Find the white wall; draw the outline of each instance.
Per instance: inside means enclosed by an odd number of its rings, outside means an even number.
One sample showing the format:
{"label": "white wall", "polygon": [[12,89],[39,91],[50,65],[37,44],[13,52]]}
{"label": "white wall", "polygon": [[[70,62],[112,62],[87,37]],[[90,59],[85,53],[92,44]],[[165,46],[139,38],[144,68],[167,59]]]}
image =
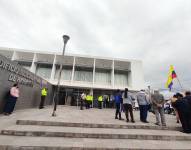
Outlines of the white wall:
{"label": "white wall", "polygon": [[140,90],[145,88],[144,78],[143,71],[143,66],[141,61],[132,61],[131,64],[131,76],[132,82],[131,80],[132,88],[136,90]]}
{"label": "white wall", "polygon": [[[69,86],[85,87],[84,86],[91,88],[99,88],[112,89],[116,88],[123,89],[122,85],[115,85],[114,78],[114,70],[120,69],[123,70],[123,68],[129,70],[128,77],[128,88],[131,90],[139,90],[145,88],[144,81],[143,68],[142,63],[141,61],[131,60],[124,60],[108,58],[104,58],[87,56],[76,56],[68,55],[64,57],[68,57],[69,64],[66,65],[71,65],[72,69],[72,77],[70,81],[64,81],[66,80],[61,81],[61,84]],[[63,58],[61,55],[49,54],[41,54],[39,53],[37,54],[30,51],[29,53],[33,59],[32,62],[30,70],[31,72],[35,73],[37,68],[36,67],[36,63],[37,61],[41,61],[41,59],[46,59],[51,58],[50,62],[53,64],[51,69],[51,73],[50,77],[49,82],[53,84],[57,84],[57,79],[56,81],[54,77],[56,72],[56,68],[55,67],[56,63],[59,64],[58,62],[64,62],[63,60],[68,60]],[[90,83],[86,83],[82,81],[74,81],[75,73],[74,69],[78,66],[79,66],[79,64],[85,67],[87,66],[92,67],[92,73],[93,75],[92,80]],[[111,69],[111,85],[102,85],[98,82],[95,82],[95,79],[96,67],[100,68],[100,67],[104,69],[104,68]],[[12,55],[12,59],[14,59],[18,58],[17,54],[16,49],[12,49],[14,50],[6,50],[6,52],[7,56],[10,52]],[[19,55],[23,54],[23,58],[26,55],[27,51],[19,51]],[[6,53],[3,50],[2,53]],[[1,50],[0,48],[0,52],[1,54]],[[38,54],[38,59],[37,57]]]}

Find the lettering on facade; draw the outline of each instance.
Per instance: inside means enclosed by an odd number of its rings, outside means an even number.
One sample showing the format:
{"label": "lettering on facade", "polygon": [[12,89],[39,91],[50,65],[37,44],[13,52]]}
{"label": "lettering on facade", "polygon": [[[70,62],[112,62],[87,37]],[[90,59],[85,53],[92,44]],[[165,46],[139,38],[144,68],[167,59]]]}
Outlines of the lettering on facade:
{"label": "lettering on facade", "polygon": [[36,83],[40,85],[42,79],[34,75],[29,73],[29,72],[10,63],[2,60],[0,60],[0,68],[1,68],[10,72],[11,72],[11,73],[8,78],[8,81],[15,82],[28,86],[33,86],[33,83]]}
{"label": "lettering on facade", "polygon": [[33,82],[30,80],[19,76],[15,74],[10,74],[8,78],[8,80],[14,82],[28,86],[32,86],[31,87],[33,86]]}

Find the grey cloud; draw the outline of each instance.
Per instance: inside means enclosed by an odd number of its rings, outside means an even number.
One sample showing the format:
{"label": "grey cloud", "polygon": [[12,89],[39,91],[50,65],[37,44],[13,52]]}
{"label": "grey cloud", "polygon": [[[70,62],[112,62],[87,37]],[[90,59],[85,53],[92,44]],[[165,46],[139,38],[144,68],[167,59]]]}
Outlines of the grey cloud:
{"label": "grey cloud", "polygon": [[191,61],[189,57],[190,53],[191,23],[191,1],[185,0],[143,0],[122,0],[118,1],[114,0],[69,0],[71,1],[63,0],[52,1],[46,0],[14,0],[10,1],[4,0],[0,0],[0,46],[47,51],[61,51],[63,45],[62,34],[69,34],[71,38],[67,46],[67,53],[78,53],[83,54],[114,57],[131,58],[143,60],[144,69],[146,82],[155,87],[163,88],[166,81],[169,65],[173,64],[182,83],[188,88],[191,83],[189,65]]}

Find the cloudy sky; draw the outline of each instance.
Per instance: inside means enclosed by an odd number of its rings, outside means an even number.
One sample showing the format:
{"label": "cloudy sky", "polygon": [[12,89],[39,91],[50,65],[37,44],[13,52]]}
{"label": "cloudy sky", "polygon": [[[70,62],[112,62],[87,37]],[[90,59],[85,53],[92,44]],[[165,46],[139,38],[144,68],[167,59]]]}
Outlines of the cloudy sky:
{"label": "cloudy sky", "polygon": [[184,88],[190,87],[191,83],[191,72],[190,68],[191,60],[191,1],[189,0],[51,0],[0,0],[0,47],[7,47],[18,48],[42,51],[54,51],[61,52],[63,44],[62,37],[63,34],[68,34],[71,38],[68,43],[66,53],[84,54],[102,56],[137,59],[141,59],[143,63],[145,78],[146,83],[154,87],[158,87],[163,88],[166,81],[169,65],[173,64],[181,82]]}

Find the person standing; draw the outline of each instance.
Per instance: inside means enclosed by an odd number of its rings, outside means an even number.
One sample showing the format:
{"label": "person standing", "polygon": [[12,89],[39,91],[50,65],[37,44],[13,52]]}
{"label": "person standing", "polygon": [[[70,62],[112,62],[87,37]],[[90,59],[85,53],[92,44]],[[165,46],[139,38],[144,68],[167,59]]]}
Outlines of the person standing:
{"label": "person standing", "polygon": [[17,100],[19,96],[19,88],[17,83],[12,86],[14,87],[11,87],[9,94],[8,100],[6,102],[4,109],[4,115],[10,115],[13,111]]}
{"label": "person standing", "polygon": [[98,98],[98,108],[101,109],[102,109],[103,96],[101,94]]}
{"label": "person standing", "polygon": [[190,91],[186,91],[185,94],[185,100],[187,101],[189,112],[189,118],[188,116],[190,129],[191,132],[191,92]]}
{"label": "person standing", "polygon": [[109,101],[109,97],[110,96],[106,95],[106,108],[109,108],[109,103],[110,99]]}
{"label": "person standing", "polygon": [[122,96],[123,100],[123,105],[125,112],[126,117],[126,121],[129,122],[129,114],[130,112],[131,122],[134,123],[135,123],[133,115],[133,105],[132,107],[133,103],[133,99],[129,93],[128,92],[128,88],[125,88],[125,91]]}
{"label": "person standing", "polygon": [[89,102],[90,108],[93,108],[93,94],[90,94],[90,101]]}
{"label": "person standing", "polygon": [[39,109],[43,109],[44,108],[44,104],[47,94],[47,88],[43,87],[45,88],[42,88],[41,93],[41,101],[40,102]]}
{"label": "person standing", "polygon": [[[176,118],[176,123],[179,123],[180,118],[179,117],[178,111],[176,109],[173,105],[174,103],[177,99],[176,95],[175,95],[170,99],[172,107],[174,111]],[[182,95],[182,97],[183,97],[183,96]]]}
{"label": "person standing", "polygon": [[174,108],[175,107],[178,113],[180,121],[182,125],[183,131],[185,133],[191,133],[191,126],[190,117],[191,119],[190,108],[188,102],[186,98],[188,96],[184,97],[183,98],[182,94],[178,93],[174,95],[172,100],[172,104]]}
{"label": "person standing", "polygon": [[[115,119],[123,120],[121,116],[121,110],[122,100],[121,91],[118,89],[114,97],[115,103],[116,108]],[[119,118],[118,116],[119,114]]]}
{"label": "person standing", "polygon": [[186,91],[185,94],[185,98],[188,103],[188,104],[190,108],[190,112],[191,110],[191,92],[190,91]]}
{"label": "person standing", "polygon": [[164,106],[165,100],[163,95],[158,92],[160,91],[155,90],[153,95],[151,97],[153,105],[153,107],[155,114],[156,118],[156,122],[155,124],[160,126],[160,121],[161,119],[162,126],[166,126],[165,116],[164,111]]}
{"label": "person standing", "polygon": [[80,109],[83,110],[83,106],[86,99],[86,94],[84,92],[81,94],[80,101]]}
{"label": "person standing", "polygon": [[148,98],[145,92],[143,91],[145,90],[141,90],[141,91],[137,93],[137,101],[139,106],[140,114],[140,121],[144,123],[150,123],[147,121],[148,109],[150,103]]}
{"label": "person standing", "polygon": [[90,108],[91,100],[91,96],[92,95],[88,94],[86,96],[86,109],[89,109]]}

